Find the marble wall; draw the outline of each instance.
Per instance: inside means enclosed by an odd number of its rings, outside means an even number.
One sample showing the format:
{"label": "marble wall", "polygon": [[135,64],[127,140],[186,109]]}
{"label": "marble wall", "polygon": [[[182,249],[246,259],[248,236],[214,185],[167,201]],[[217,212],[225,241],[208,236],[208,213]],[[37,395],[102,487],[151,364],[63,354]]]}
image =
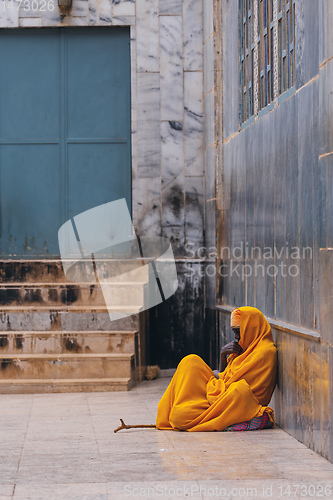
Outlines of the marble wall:
{"label": "marble wall", "polygon": [[195,249],[203,245],[203,177],[204,173],[203,152],[203,89],[202,2],[195,0],[160,2],[153,0],[136,0],[136,34],[132,38],[133,48],[136,43],[136,97],[132,82],[132,101],[137,97],[137,105],[133,104],[137,118],[137,125],[133,124],[133,219],[139,234],[146,233],[168,237],[172,243],[175,255],[179,258],[191,257],[185,251],[186,243]]}
{"label": "marble wall", "polygon": [[[56,0],[41,0],[19,2],[12,0],[4,0],[0,9],[0,28],[40,27],[105,26],[130,26],[131,54],[132,195],[133,221],[138,235],[155,235],[167,237],[172,243],[180,273],[180,290],[186,281],[187,300],[191,300],[196,293],[197,279],[203,281],[203,273],[197,274],[193,282],[191,270],[185,275],[187,261],[190,267],[200,265],[203,261],[196,253],[204,244],[204,226],[205,198],[207,194],[204,190],[204,84],[206,89],[212,84],[204,80],[203,67],[204,63],[203,0],[73,0],[71,10],[60,9]],[[184,300],[178,294],[165,305],[174,315],[170,329],[165,328],[159,337],[162,344],[167,344],[173,353],[173,335],[177,335],[177,318],[183,326],[187,312],[171,302]],[[198,329],[203,328],[204,286],[200,287],[200,302],[195,303],[200,309],[200,319],[195,327],[187,322],[187,331],[180,334],[185,338],[197,335]],[[205,103],[209,102],[206,112],[213,113],[211,97],[205,97]],[[159,356],[152,353],[155,362],[160,362]],[[188,350],[184,348],[179,355],[189,354]],[[210,29],[206,20],[205,37]],[[169,366],[174,366],[172,354]],[[211,48],[213,38],[208,43]],[[210,78],[214,74],[211,67]],[[155,351],[160,352],[158,345]]]}
{"label": "marble wall", "polygon": [[224,311],[220,316],[219,343],[223,340],[227,328],[225,308],[247,304],[258,308],[270,319],[279,355],[279,372],[278,383],[273,402],[278,424],[301,441],[333,461],[332,422],[333,409],[332,342],[332,240],[333,236],[332,175],[333,142],[332,131],[333,118],[332,113],[333,80],[332,75],[333,38],[329,31],[333,18],[333,3],[329,0],[314,2],[296,0],[295,47],[295,85],[288,94],[276,97],[270,112],[257,114],[252,123],[242,128],[239,119],[238,2],[216,1],[221,13],[217,18],[216,39],[222,39],[223,75],[217,81],[217,96],[222,93],[222,106],[217,99],[215,109],[217,122],[223,126],[216,138],[218,143],[217,204],[217,229],[218,243],[217,260],[216,301]]}

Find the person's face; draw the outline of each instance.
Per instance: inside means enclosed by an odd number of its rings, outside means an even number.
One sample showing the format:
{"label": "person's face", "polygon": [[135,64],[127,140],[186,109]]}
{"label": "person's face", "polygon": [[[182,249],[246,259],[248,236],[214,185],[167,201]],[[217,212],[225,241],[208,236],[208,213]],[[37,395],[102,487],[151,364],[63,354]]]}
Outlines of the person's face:
{"label": "person's face", "polygon": [[232,327],[233,332],[234,332],[236,342],[237,341],[241,340],[240,339],[240,327],[238,326],[236,327]]}

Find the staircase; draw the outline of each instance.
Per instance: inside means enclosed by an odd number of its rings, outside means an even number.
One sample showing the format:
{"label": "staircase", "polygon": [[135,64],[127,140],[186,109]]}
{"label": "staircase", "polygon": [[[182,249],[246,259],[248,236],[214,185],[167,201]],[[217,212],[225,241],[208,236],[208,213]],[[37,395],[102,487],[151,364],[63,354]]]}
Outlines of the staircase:
{"label": "staircase", "polygon": [[[101,286],[96,281],[70,282],[66,279],[60,260],[24,261],[4,261],[0,263],[0,393],[34,393],[108,391],[128,390],[143,378],[145,367],[145,349],[147,341],[146,333],[148,329],[147,313],[144,309],[144,298],[147,294],[148,280],[143,267],[137,269],[135,273],[131,273],[131,281],[112,279]],[[108,309],[105,303],[105,296],[108,302]]]}

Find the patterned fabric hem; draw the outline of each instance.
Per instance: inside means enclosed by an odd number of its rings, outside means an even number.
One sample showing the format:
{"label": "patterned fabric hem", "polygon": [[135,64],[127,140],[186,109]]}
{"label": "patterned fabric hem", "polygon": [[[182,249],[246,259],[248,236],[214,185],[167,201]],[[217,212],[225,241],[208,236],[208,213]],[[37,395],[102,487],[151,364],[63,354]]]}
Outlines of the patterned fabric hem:
{"label": "patterned fabric hem", "polygon": [[258,417],[255,417],[249,421],[247,421],[235,424],[230,426],[223,430],[226,431],[246,431],[259,430],[267,428],[273,428],[274,426],[273,422],[270,420],[269,415],[265,412],[262,416]]}

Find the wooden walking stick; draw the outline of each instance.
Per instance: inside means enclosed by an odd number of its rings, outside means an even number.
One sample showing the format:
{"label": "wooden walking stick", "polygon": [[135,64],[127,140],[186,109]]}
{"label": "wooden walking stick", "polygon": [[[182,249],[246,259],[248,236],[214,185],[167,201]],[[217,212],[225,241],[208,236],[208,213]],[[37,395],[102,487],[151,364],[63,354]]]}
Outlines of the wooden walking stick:
{"label": "wooden walking stick", "polygon": [[122,425],[118,427],[114,430],[114,434],[115,433],[123,429],[138,428],[156,428],[156,425],[129,425],[125,424],[123,419],[120,419]]}

